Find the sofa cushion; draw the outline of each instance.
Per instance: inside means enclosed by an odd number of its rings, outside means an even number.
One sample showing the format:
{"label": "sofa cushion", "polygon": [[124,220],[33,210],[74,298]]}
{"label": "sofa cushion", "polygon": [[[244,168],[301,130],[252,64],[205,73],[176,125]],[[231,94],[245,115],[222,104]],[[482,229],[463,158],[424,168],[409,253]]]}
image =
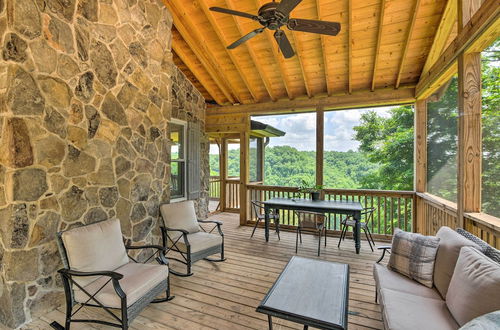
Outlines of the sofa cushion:
{"label": "sofa cushion", "polygon": [[[108,271],[112,271],[129,262],[129,261],[123,241],[120,222],[117,218],[108,220],[89,225],[76,228],[66,231],[61,234],[62,239],[66,252],[70,269],[83,272]],[[76,280],[80,285],[85,286],[97,279],[95,277],[81,277]]]}
{"label": "sofa cushion", "polygon": [[436,299],[441,299],[441,297],[435,288],[429,288],[403,275],[393,271],[389,269],[384,265],[375,263],[373,269],[374,277],[376,281],[378,289],[389,289],[419,296],[424,297]]}
{"label": "sofa cushion", "polygon": [[459,327],[447,308],[445,302],[441,299],[434,299],[388,289],[380,289],[381,302],[383,301],[382,313],[385,329],[388,330],[392,329],[399,330],[403,329],[407,330],[436,329],[444,330],[451,329],[455,330]]}
{"label": "sofa cushion", "polygon": [[460,328],[460,330],[487,330],[496,329],[500,328],[500,310],[498,311],[492,312],[478,317],[470,321]]}
{"label": "sofa cushion", "polygon": [[427,287],[431,288],[433,284],[433,276],[435,259],[439,244],[440,238],[429,236],[424,236],[420,234],[405,232],[396,227],[393,237],[390,259],[388,265],[389,268],[419,282]]}
{"label": "sofa cushion", "polygon": [[[127,296],[127,306],[130,306],[163,281],[167,280],[169,271],[168,266],[156,264],[145,264],[130,262],[120,267],[114,271],[125,276],[119,281],[120,286]],[[111,281],[105,285],[105,284],[111,277],[101,276],[95,281],[84,287],[85,290],[92,294],[98,291],[104,285],[103,289],[96,294],[96,299],[106,307],[121,308],[121,301],[115,290]],[[75,301],[82,303],[86,302],[89,298],[87,294],[80,290],[75,290]],[[95,303],[93,300],[88,303]]]}
{"label": "sofa cushion", "polygon": [[189,200],[190,201],[186,201],[168,204],[164,204],[160,206],[160,211],[166,227],[174,229],[182,229],[187,231],[190,233],[195,233],[200,231],[200,227],[197,221],[197,217],[193,201]]}
{"label": "sofa cushion", "polygon": [[449,309],[459,324],[462,325],[479,316],[496,310],[500,310],[500,265],[496,263],[476,249],[468,247],[463,247],[458,258],[453,276],[450,283],[446,297],[446,302]]}
{"label": "sofa cushion", "polygon": [[459,227],[456,231],[461,235],[477,244],[480,248],[477,250],[480,250],[485,255],[494,261],[498,263],[500,263],[500,250],[498,250],[493,247],[478,237]]}
{"label": "sofa cushion", "polygon": [[[213,247],[222,245],[222,236],[216,234],[212,234],[201,231],[193,234],[188,234],[188,241],[190,245],[191,249],[191,253],[195,253],[206,250]],[[183,238],[180,238],[175,244],[180,251],[186,253],[187,251],[186,245]],[[175,242],[180,235],[176,234],[171,236],[174,241]],[[170,247],[174,244],[169,240],[168,245]]]}
{"label": "sofa cushion", "polygon": [[456,262],[460,253],[460,249],[465,246],[469,246],[479,248],[478,245],[462,236],[450,228],[444,226],[439,229],[436,235],[436,237],[440,238],[439,247],[436,255],[436,259],[434,269],[434,284],[443,298],[445,299],[448,288],[450,282],[455,268]]}

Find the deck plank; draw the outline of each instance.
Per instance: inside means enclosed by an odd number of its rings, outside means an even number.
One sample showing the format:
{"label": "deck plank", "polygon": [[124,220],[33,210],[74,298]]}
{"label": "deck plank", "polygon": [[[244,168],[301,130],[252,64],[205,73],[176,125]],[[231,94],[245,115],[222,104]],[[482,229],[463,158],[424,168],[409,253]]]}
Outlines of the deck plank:
{"label": "deck plank", "polygon": [[[132,329],[267,329],[267,316],[254,311],[256,307],[277,278],[289,259],[295,254],[295,233],[281,231],[281,241],[273,231],[269,243],[265,242],[263,229],[257,229],[254,237],[250,238],[252,228],[239,226],[238,214],[220,213],[210,217],[224,222],[225,246],[227,260],[223,263],[197,262],[193,268],[194,275],[186,278],[171,276],[172,294],[177,297],[169,303],[153,304],[146,308],[132,324]],[[337,249],[338,238],[328,237],[327,247],[321,246],[321,256],[317,257],[317,237],[305,234],[297,255],[325,260],[350,264],[349,329],[384,329],[379,306],[374,302],[375,293],[372,266],[379,256],[379,251],[372,252],[366,241],[362,241],[361,254],[355,255],[353,240],[346,239]],[[33,321],[32,328],[43,329],[53,320],[64,321],[63,307]],[[274,330],[303,329],[300,325],[274,318]],[[101,312],[90,308],[84,314],[104,316]],[[105,326],[93,326],[97,329],[113,329]],[[179,270],[182,268],[172,262],[172,267]]]}

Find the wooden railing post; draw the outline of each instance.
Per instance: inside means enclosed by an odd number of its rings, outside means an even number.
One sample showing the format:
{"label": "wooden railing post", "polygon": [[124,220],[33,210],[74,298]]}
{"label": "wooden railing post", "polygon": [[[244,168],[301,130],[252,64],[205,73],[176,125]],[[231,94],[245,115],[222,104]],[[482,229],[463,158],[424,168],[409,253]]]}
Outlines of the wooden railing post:
{"label": "wooden railing post", "polygon": [[[415,103],[414,132],[414,188],[416,192],[424,193],[426,191],[427,181],[427,104],[426,100],[420,100]],[[417,196],[415,199],[415,215],[413,220],[412,229],[415,232],[420,232],[426,234],[423,230],[425,227],[425,204]]]}
{"label": "wooden railing post", "polygon": [[[464,212],[480,212],[481,206],[481,168],[482,152],[481,143],[482,139],[481,132],[481,53],[468,53],[462,52],[458,58],[458,113],[459,117],[458,124],[458,153],[457,176],[457,191],[458,221],[457,226],[464,227]],[[459,0],[458,14],[459,31],[461,31],[481,5],[481,0]]]}
{"label": "wooden railing post", "polygon": [[318,107],[316,113],[316,185],[323,185],[323,176],[324,154],[324,111],[322,107]]}

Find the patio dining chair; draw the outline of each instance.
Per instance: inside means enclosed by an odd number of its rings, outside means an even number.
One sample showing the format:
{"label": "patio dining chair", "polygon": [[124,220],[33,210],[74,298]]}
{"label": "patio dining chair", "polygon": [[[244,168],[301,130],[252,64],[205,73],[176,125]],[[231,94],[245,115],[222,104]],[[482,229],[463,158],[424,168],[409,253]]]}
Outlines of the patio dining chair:
{"label": "patio dining chair", "polygon": [[[164,302],[174,298],[170,295],[168,259],[164,256],[165,248],[156,245],[128,246],[124,244],[119,220],[111,219],[57,233],[57,241],[64,267],[58,271],[62,279],[66,300],[66,311],[65,328],[56,322],[51,323],[52,328],[69,330],[71,323],[94,323],[127,329],[132,321],[149,303]],[[110,316],[113,321],[99,319],[75,318],[75,315],[85,306],[102,308]],[[131,250],[146,250],[145,261],[141,262],[127,254]],[[156,298],[162,294],[166,295],[161,298]],[[80,306],[74,311],[75,306]]]}
{"label": "patio dining chair", "polygon": [[[257,218],[257,219],[252,232],[251,237],[253,237],[256,229],[260,221],[265,221],[264,206],[264,205],[261,201],[253,200],[251,202],[255,214]],[[269,220],[273,220],[278,238],[280,241],[280,235],[279,220],[280,220],[278,212],[272,211],[269,215]]]}
{"label": "patio dining chair", "polygon": [[299,252],[298,251],[298,242],[300,237],[300,242],[302,245],[302,231],[310,231],[318,233],[318,251],[317,253],[320,257],[321,236],[324,232],[324,241],[325,247],[327,242],[326,229],[325,221],[326,217],[324,214],[315,212],[303,211],[294,211],[298,218],[298,222],[296,240],[296,249],[295,253]]}
{"label": "patio dining chair", "polygon": [[[367,240],[369,244],[373,253],[374,249],[375,243],[370,231],[368,225],[373,219],[373,215],[375,208],[364,208],[361,213],[361,217],[360,224],[361,228],[364,232]],[[341,228],[341,234],[339,240],[338,246],[339,248],[341,243],[345,238],[347,231],[348,227],[354,227],[356,222],[350,215],[344,219],[340,222]]]}
{"label": "patio dining chair", "polygon": [[[222,222],[208,220],[206,221],[198,220],[194,206],[194,202],[190,200],[181,202],[166,204],[161,204],[160,211],[164,225],[159,227],[161,228],[163,245],[167,249],[165,253],[177,252],[182,259],[170,256],[169,259],[174,260],[186,265],[186,273],[181,273],[170,269],[170,273],[184,277],[193,275],[191,271],[193,263],[202,259],[213,262],[221,262],[225,260],[224,253],[224,235],[222,231]],[[214,224],[214,226],[208,231],[199,224]],[[215,259],[207,257],[216,254],[220,254],[220,258]],[[217,229],[217,233],[213,232]]]}

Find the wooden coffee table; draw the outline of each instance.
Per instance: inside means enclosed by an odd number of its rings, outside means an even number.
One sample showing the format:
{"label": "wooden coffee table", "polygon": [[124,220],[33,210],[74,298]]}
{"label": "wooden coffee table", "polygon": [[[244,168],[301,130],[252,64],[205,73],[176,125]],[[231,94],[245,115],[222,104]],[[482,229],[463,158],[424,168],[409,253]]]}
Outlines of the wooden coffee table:
{"label": "wooden coffee table", "polygon": [[274,316],[304,325],[304,330],[310,326],[325,329],[347,329],[347,319],[349,279],[349,265],[294,256],[288,263],[256,310],[268,315],[269,329],[272,329],[272,317]]}

